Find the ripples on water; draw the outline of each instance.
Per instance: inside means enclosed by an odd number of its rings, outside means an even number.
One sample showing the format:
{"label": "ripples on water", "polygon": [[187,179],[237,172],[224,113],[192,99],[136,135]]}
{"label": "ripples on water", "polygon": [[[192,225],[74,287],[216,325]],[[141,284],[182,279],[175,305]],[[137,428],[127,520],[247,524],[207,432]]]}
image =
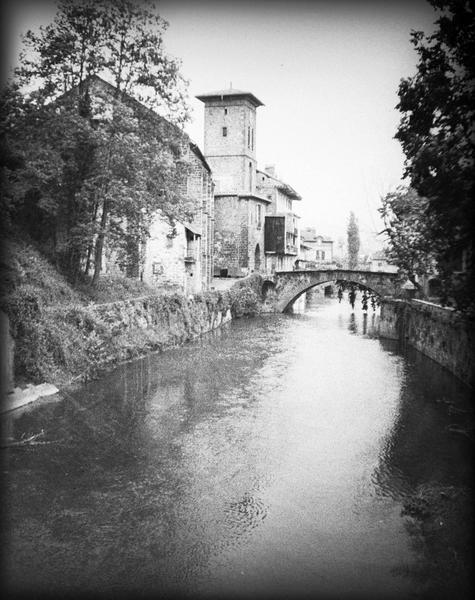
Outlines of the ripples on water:
{"label": "ripples on water", "polygon": [[20,590],[97,592],[101,590],[236,596],[369,598],[404,597],[417,590],[419,583],[407,574],[421,561],[401,512],[406,497],[430,482],[441,486],[467,486],[472,472],[468,441],[446,430],[455,417],[448,415],[447,398],[462,411],[470,411],[467,389],[432,362],[415,353],[400,354],[395,343],[375,338],[376,316],[353,313],[347,304],[325,301],[301,314],[272,316],[238,321],[188,346],[129,364],[56,403],[45,403],[20,410],[6,424],[14,437],[44,429],[49,445],[8,451],[6,465],[8,480],[8,543],[4,570],[11,587]]}

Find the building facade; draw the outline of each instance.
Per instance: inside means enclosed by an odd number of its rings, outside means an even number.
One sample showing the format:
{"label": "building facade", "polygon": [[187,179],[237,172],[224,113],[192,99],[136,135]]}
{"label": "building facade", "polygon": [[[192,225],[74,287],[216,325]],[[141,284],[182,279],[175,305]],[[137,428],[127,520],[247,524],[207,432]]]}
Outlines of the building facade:
{"label": "building facade", "polygon": [[398,266],[389,262],[388,261],[384,251],[379,251],[372,254],[369,258],[369,270],[373,271],[390,272],[394,273],[398,272]]}
{"label": "building facade", "polygon": [[209,290],[213,275],[214,203],[213,181],[210,168],[197,145],[189,141],[182,150],[182,161],[185,165],[184,176],[179,184],[181,194],[187,197],[193,207],[191,221],[175,221],[174,226],[158,211],[150,227],[150,235],[144,249],[143,280],[150,285],[164,289],[182,291],[187,294]]}
{"label": "building facade", "polygon": [[293,201],[301,201],[301,196],[289,185],[277,178],[274,166],[267,166],[264,171],[257,170],[257,189],[258,193],[270,200],[265,217],[264,244],[266,267],[266,272],[274,272],[278,270],[290,270],[294,269],[299,256],[300,242],[299,219],[293,208]]}
{"label": "building facade", "polygon": [[272,170],[261,171],[257,169],[256,152],[256,110],[264,104],[252,93],[231,88],[197,96],[205,105],[204,131],[204,155],[211,168],[216,186],[215,191],[215,234],[214,253],[215,275],[237,277],[244,276],[254,271],[266,271],[292,269],[298,254],[299,245],[298,220],[292,209],[292,202],[301,198],[293,189],[276,178]]}
{"label": "building facade", "polygon": [[[180,196],[189,209],[185,218],[170,223],[160,208],[161,199],[157,197],[156,209],[149,227],[149,236],[133,249],[132,261],[134,265],[130,268],[131,258],[119,260],[116,251],[106,248],[103,259],[103,271],[110,274],[119,274],[138,277],[148,284],[161,290],[171,290],[183,293],[194,293],[208,290],[213,276],[214,230],[214,186],[210,167],[200,149],[181,131],[174,125],[129,96],[123,94],[122,101],[137,115],[149,121],[161,137],[180,139],[180,144],[176,152],[168,151],[167,159],[174,162],[179,174],[173,191]],[[99,98],[102,113],[111,116],[112,106],[108,107],[107,97],[114,98],[115,88],[97,76],[92,76],[89,82],[89,89],[92,98]],[[124,267],[125,262],[129,263],[128,268]]]}
{"label": "building facade", "polygon": [[333,245],[334,243],[331,238],[316,233],[316,228],[312,227],[302,228],[301,235],[302,240],[307,247],[311,248],[311,251],[306,253],[307,259],[315,263],[316,268],[323,266],[328,267],[333,265],[334,261]]}

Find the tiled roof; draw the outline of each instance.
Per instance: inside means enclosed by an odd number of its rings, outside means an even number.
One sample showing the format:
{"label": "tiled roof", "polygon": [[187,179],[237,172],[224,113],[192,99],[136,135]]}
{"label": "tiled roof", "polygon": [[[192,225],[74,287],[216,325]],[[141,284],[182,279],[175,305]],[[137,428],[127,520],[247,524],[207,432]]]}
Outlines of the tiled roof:
{"label": "tiled roof", "polygon": [[[269,179],[273,180],[275,187],[281,191],[288,196],[296,200],[300,200],[303,198],[288,184],[287,184],[274,175],[271,174],[266,171],[263,171],[259,169],[256,169],[257,174],[265,175]],[[262,186],[265,187],[265,185]]]}

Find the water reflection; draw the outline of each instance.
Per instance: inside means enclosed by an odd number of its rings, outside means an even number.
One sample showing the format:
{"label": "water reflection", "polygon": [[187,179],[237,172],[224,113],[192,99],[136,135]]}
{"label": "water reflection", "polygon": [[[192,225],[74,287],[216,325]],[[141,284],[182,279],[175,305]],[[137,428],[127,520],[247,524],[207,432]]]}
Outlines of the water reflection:
{"label": "water reflection", "polygon": [[409,497],[431,482],[443,486],[466,486],[472,465],[467,440],[446,427],[465,418],[469,405],[466,390],[431,361],[409,353],[403,356],[394,343],[374,339],[377,317],[325,299],[300,314],[238,321],[220,332],[185,347],[128,364],[104,378],[66,396],[62,402],[24,409],[9,417],[10,433],[18,439],[23,433],[44,430],[46,445],[6,453],[8,534],[4,568],[8,586],[19,591],[117,591],[264,596],[333,595],[340,598],[404,597],[420,588],[420,582],[410,574],[426,554],[414,547],[407,525],[412,519],[401,514]]}

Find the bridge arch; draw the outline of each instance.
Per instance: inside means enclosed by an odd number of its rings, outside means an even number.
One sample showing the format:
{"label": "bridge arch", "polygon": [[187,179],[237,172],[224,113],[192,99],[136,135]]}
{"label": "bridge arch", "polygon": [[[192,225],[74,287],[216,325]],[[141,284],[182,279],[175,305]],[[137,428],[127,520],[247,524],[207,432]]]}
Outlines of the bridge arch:
{"label": "bridge arch", "polygon": [[331,283],[338,285],[343,284],[355,284],[360,289],[362,288],[375,295],[381,298],[381,293],[369,287],[354,281],[340,280],[333,280],[329,279],[329,280],[306,287],[300,291],[290,300],[282,311],[283,312],[287,312],[294,303],[301,296],[305,293],[312,289],[321,285],[325,285]]}
{"label": "bridge arch", "polygon": [[381,297],[386,296],[398,296],[400,291],[400,281],[397,273],[341,270],[317,270],[313,271],[296,271],[276,272],[275,277],[275,307],[278,313],[287,311],[297,298],[310,289],[320,284],[341,282],[352,283]]}

